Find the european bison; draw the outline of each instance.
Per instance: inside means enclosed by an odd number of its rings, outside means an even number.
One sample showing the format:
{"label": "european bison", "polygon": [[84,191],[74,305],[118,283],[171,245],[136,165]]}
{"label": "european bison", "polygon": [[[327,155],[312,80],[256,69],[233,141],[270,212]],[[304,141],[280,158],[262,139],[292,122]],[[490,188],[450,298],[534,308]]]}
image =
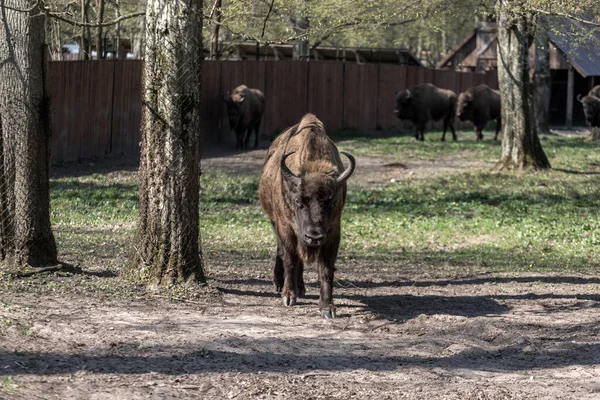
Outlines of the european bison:
{"label": "european bison", "polygon": [[[237,148],[242,149],[247,149],[252,131],[255,133],[255,139],[254,148],[258,147],[258,131],[264,111],[264,95],[260,90],[248,88],[246,85],[240,85],[234,89],[232,93],[223,95],[223,99],[226,103],[230,128],[236,132]],[[244,141],[244,133],[246,134]]]}
{"label": "european bison", "polygon": [[501,128],[501,106],[500,91],[492,89],[484,84],[469,88],[458,96],[457,115],[461,121],[469,121],[473,123],[475,127],[475,140],[482,140],[483,136],[482,132],[488,121],[492,120],[496,120],[496,130],[494,140],[497,140],[498,134]]}
{"label": "european bison", "polygon": [[444,123],[442,139],[440,140],[445,141],[445,135],[448,127],[451,129],[453,140],[457,140],[454,128],[454,122],[457,98],[455,93],[450,90],[440,89],[431,84],[421,84],[397,93],[396,100],[396,107],[394,112],[400,120],[411,120],[416,126],[416,131],[415,136],[417,140],[424,140],[424,132],[426,124],[431,120],[435,121],[443,119]]}
{"label": "european bison", "polygon": [[582,97],[578,94],[577,98],[583,105],[584,112],[586,119],[591,128],[595,128],[600,127],[600,98],[589,94],[586,96]]}
{"label": "european bison", "polygon": [[277,292],[281,292],[284,306],[295,305],[297,297],[305,294],[303,275],[304,264],[312,264],[317,266],[320,284],[319,310],[324,318],[335,318],[336,312],[332,299],[332,286],[334,275],[334,265],[337,257],[340,240],[340,220],[346,196],[346,181],[354,171],[355,161],[352,155],[341,152],[349,158],[350,164],[345,170],[338,151],[326,133],[322,122],[311,114],[306,114],[297,125],[289,128],[278,136],[268,150],[259,184],[259,197],[261,205],[271,221],[277,240],[277,246],[273,281]]}

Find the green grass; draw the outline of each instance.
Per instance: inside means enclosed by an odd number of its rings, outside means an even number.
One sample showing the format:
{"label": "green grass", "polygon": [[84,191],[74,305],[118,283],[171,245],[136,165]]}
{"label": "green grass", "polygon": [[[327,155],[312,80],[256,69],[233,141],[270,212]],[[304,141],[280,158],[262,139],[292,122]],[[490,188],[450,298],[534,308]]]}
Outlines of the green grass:
{"label": "green grass", "polygon": [[[408,136],[373,139],[354,134],[338,139],[338,146],[360,157],[381,157],[386,162],[416,163],[433,161],[442,166],[447,162],[478,165],[458,171],[408,176],[395,182],[387,181],[369,187],[350,179],[348,197],[343,220],[343,235],[340,258],[356,260],[367,265],[384,263],[391,268],[416,268],[473,272],[485,270],[504,271],[592,271],[597,269],[600,252],[600,145],[577,138],[546,136],[542,138],[543,146],[553,166],[553,170],[536,173],[491,173],[490,167],[500,156],[501,144],[490,140],[490,133],[483,142],[472,141],[472,132],[459,132],[459,142],[439,142],[440,132],[427,133],[425,142],[421,143]],[[138,211],[136,173],[125,172],[51,180],[52,218],[61,254],[85,267],[90,265],[117,272],[126,262]],[[259,175],[241,172],[235,174],[205,170],[201,179],[201,230],[203,247],[209,269],[211,261],[271,258],[274,249],[274,239],[271,228],[258,203],[257,189]]]}

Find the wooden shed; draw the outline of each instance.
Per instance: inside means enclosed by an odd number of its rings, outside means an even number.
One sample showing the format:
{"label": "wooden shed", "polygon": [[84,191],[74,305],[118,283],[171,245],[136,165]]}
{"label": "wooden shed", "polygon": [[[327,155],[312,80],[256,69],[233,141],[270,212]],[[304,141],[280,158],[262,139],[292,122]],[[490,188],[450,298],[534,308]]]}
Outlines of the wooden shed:
{"label": "wooden shed", "polygon": [[[586,125],[582,107],[577,106],[576,96],[580,94],[584,95],[594,86],[600,83],[600,33],[594,31],[591,25],[565,18],[555,18],[549,24],[548,34],[550,38],[550,62],[551,76],[550,123],[554,125]],[[437,64],[437,68],[446,68],[464,71],[480,71],[497,69],[497,27],[495,23],[482,23],[444,58]],[[530,65],[534,65],[535,48],[531,47],[530,52]]]}

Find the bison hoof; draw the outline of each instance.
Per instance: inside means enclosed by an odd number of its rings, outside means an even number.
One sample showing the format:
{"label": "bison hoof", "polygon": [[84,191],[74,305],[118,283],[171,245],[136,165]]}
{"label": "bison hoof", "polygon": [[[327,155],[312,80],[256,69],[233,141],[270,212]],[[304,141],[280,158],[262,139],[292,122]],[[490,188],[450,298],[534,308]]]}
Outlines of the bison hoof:
{"label": "bison hoof", "polygon": [[443,136],[441,139],[442,142],[445,142],[445,138]]}
{"label": "bison hoof", "polygon": [[337,317],[336,310],[335,306],[331,305],[330,306],[323,309],[321,309],[321,315],[326,319],[334,319]]}
{"label": "bison hoof", "polygon": [[283,285],[282,284],[274,283],[274,287],[277,293],[281,293],[283,288]]}
{"label": "bison hoof", "polygon": [[294,297],[289,297],[283,296],[282,298],[282,302],[285,307],[294,306],[296,303],[296,298]]}

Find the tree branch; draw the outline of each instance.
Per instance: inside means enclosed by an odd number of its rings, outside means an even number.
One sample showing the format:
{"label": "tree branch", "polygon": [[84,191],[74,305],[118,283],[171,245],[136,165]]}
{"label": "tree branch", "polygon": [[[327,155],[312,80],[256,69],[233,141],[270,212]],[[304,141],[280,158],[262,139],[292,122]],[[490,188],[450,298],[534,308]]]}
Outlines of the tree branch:
{"label": "tree branch", "polygon": [[567,13],[555,12],[548,11],[540,9],[534,8],[531,10],[537,13],[549,16],[556,16],[568,18],[572,20],[586,24],[591,26],[600,27],[600,23],[584,19]]}
{"label": "tree branch", "polygon": [[19,12],[30,13],[39,8],[40,14],[32,16],[33,17],[40,15],[45,15],[64,22],[74,26],[83,27],[94,28],[111,26],[125,20],[134,18],[145,15],[145,11],[141,12],[138,12],[122,16],[116,19],[107,22],[92,24],[94,23],[85,23],[72,20],[61,15],[62,14],[52,10],[46,5],[45,0],[37,0],[29,9],[20,9],[4,5],[0,7],[3,8]]}
{"label": "tree branch", "polygon": [[264,20],[261,35],[261,39],[264,38],[265,31],[267,23],[268,20],[272,11],[274,3],[274,0],[271,0],[271,1],[268,12]]}

